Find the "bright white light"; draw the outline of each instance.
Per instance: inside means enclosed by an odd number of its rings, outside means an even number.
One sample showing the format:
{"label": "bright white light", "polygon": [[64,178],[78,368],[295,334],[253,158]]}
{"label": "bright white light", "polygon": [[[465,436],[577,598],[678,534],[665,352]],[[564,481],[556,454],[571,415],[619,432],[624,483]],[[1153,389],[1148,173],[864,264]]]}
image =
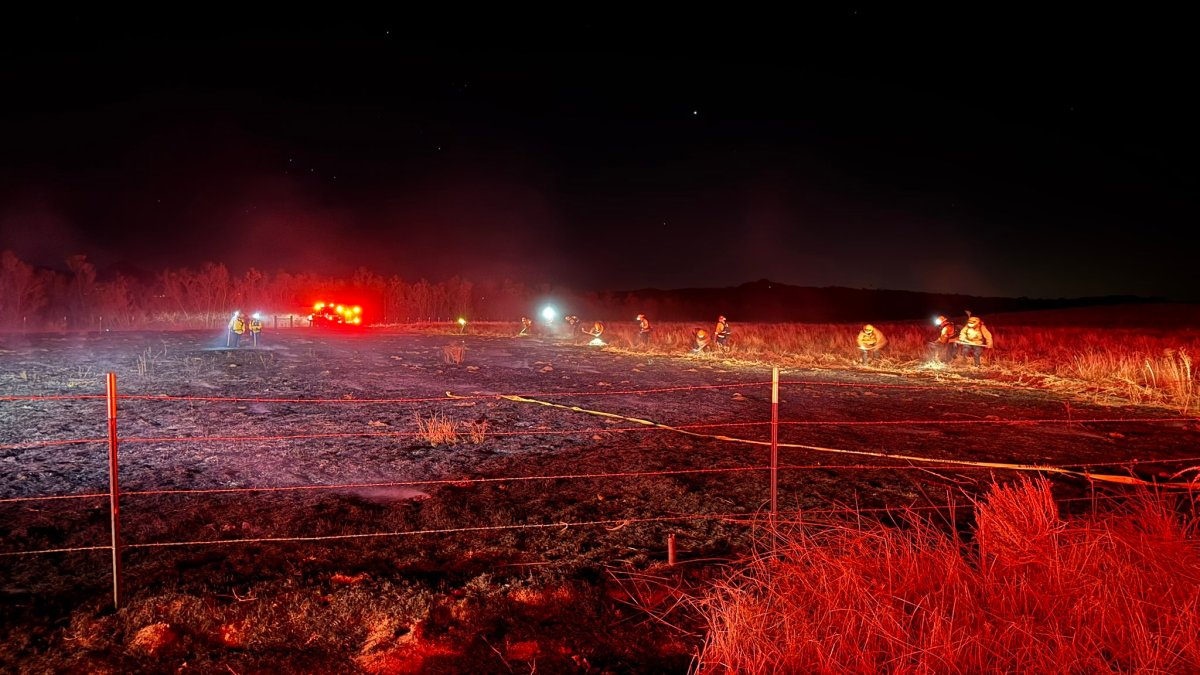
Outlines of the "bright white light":
{"label": "bright white light", "polygon": [[548,322],[553,321],[556,315],[556,312],[553,307],[547,306],[542,311],[542,315],[544,319]]}
{"label": "bright white light", "polygon": [[261,316],[259,312],[255,312],[252,316],[253,319],[260,320]]}

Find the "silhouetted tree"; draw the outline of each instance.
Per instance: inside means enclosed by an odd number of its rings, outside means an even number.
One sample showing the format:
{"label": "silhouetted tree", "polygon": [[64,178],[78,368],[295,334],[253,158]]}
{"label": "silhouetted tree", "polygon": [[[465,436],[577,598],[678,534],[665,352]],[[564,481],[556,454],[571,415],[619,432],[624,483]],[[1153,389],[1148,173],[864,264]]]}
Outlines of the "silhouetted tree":
{"label": "silhouetted tree", "polygon": [[12,251],[6,250],[0,256],[0,324],[9,327],[26,327],[28,319],[32,317],[36,323],[40,323],[40,313],[47,304],[46,276],[37,272],[32,266],[22,261]]}

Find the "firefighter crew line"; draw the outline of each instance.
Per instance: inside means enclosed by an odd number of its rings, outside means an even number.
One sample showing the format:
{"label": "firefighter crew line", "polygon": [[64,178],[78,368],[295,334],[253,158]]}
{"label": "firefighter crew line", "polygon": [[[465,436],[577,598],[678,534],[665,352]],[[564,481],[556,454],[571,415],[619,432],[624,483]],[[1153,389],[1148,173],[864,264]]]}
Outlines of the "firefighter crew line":
{"label": "firefighter crew line", "polygon": [[[931,363],[950,364],[961,355],[972,360],[975,367],[980,367],[982,352],[993,347],[993,336],[981,318],[966,310],[966,319],[961,329],[957,331],[953,322],[944,315],[938,315],[933,321],[936,331],[928,344]],[[719,315],[711,331],[700,326],[691,330],[691,353],[698,354],[708,352],[714,346],[721,351],[728,351],[732,332],[730,323],[724,315]],[[883,332],[872,324],[865,324],[855,338],[861,365],[876,363],[888,341]],[[652,331],[651,323],[645,314],[638,314],[634,320],[637,325],[636,344],[645,347],[650,346]],[[589,325],[579,326],[580,332],[591,337],[588,345],[604,346],[605,325],[600,320]],[[521,317],[521,326],[518,336],[532,336],[533,322],[527,317]],[[564,320],[571,332],[580,324],[576,315],[565,315]]]}
{"label": "firefighter crew line", "polygon": [[[961,353],[965,358],[970,357],[975,367],[981,367],[981,356],[984,350],[993,348],[993,336],[980,317],[972,315],[971,311],[966,311],[966,320],[961,330],[956,332],[953,322],[944,315],[938,315],[933,322],[936,330],[929,344],[931,362],[947,365],[953,362]],[[873,361],[878,361],[881,351],[887,345],[887,339],[881,330],[870,324],[866,324],[862,328],[856,338],[862,365],[870,365]]]}

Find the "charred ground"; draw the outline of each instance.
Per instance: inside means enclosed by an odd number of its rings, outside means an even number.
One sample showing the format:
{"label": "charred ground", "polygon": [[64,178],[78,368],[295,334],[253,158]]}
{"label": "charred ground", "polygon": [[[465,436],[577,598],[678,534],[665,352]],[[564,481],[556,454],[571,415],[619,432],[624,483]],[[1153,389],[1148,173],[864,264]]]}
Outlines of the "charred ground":
{"label": "charred ground", "polygon": [[[119,394],[207,398],[330,399],[334,402],[122,399],[120,408],[122,519],[126,551],[127,608],[110,611],[109,552],[97,550],[3,558],[4,668],[170,671],[230,667],[239,672],[320,670],[521,672],[535,666],[547,671],[652,672],[685,671],[701,639],[697,616],[677,599],[753,547],[762,530],[748,524],[768,503],[767,472],[645,473],[766,466],[768,448],[659,430],[625,420],[497,397],[505,393],[677,426],[730,423],[744,426],[694,428],[698,432],[765,441],[769,417],[769,369],[710,356],[665,356],[595,348],[553,339],[414,334],[390,330],[345,334],[299,330],[271,332],[260,349],[226,350],[210,332],[4,336],[0,390],[7,396],[102,394],[104,372],[117,372]],[[782,422],[924,421],[952,424],[784,425],[779,438],[786,443],[931,457],[1074,466],[1138,461],[1194,456],[1198,427],[1194,421],[1090,423],[1086,419],[1173,417],[1171,411],[1067,401],[1052,393],[1000,385],[973,371],[923,378],[878,371],[785,371],[780,410]],[[35,442],[105,437],[104,400],[0,401],[0,499],[107,491],[107,449],[103,442],[35,447]],[[896,461],[784,448],[781,464],[814,467],[780,472],[781,511],[922,507],[967,499],[1005,472],[939,468],[841,469],[828,465],[897,466]],[[0,503],[5,552],[107,545],[107,498]],[[481,442],[434,443],[412,432],[435,415],[460,425],[486,425]],[[157,547],[146,544],[407,533],[414,534],[313,541],[266,541]],[[357,487],[187,494],[140,492],[333,485]],[[1088,496],[1089,485],[1065,478],[1058,483],[1062,497]],[[682,565],[666,567],[666,539],[676,535]],[[1138,464],[1134,471],[1152,478],[1169,468]],[[1017,425],[996,422],[1053,418],[1070,422]],[[462,363],[452,363],[446,347],[464,347]],[[579,474],[644,474],[581,479]],[[380,403],[368,399],[438,399]]]}

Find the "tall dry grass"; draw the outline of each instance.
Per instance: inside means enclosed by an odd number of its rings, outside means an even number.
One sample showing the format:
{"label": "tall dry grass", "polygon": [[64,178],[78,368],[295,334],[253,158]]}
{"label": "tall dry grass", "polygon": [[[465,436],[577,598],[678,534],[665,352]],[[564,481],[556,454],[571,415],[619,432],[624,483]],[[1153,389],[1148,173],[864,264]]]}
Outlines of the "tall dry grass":
{"label": "tall dry grass", "polygon": [[[1193,371],[1191,353],[1200,353],[1200,337],[1193,332],[1151,333],[1121,328],[1011,327],[989,324],[996,346],[983,354],[983,368],[991,374],[1079,393],[1114,395],[1133,402],[1166,405],[1189,414],[1200,410],[1199,384]],[[861,326],[845,324],[735,324],[729,347],[726,352],[715,350],[710,354],[748,361],[791,367],[856,367],[859,357],[854,338]],[[963,356],[947,367],[933,359],[929,344],[934,332],[923,324],[882,324],[875,324],[888,338],[879,367],[905,371],[968,372],[974,368]],[[689,353],[694,327],[712,328],[711,324],[656,324],[649,348],[636,345],[636,325],[610,324],[606,336],[610,345],[623,349],[663,354]]]}
{"label": "tall dry grass", "polygon": [[977,505],[977,544],[968,544],[927,521],[912,516],[904,529],[859,520],[846,525],[798,529],[785,536],[774,554],[750,562],[700,602],[708,621],[708,636],[696,668],[701,673],[811,672],[816,673],[985,673],[1200,672],[1200,543],[1195,512],[1181,517],[1171,499],[1144,493],[1120,510],[1070,518],[1060,516],[1044,479],[994,487]]}
{"label": "tall dry grass", "polygon": [[[1200,385],[1193,370],[1191,353],[1200,353],[1200,336],[1193,331],[1151,331],[1126,328],[1013,326],[987,322],[995,340],[995,348],[984,352],[983,367],[988,374],[1077,394],[1115,396],[1134,403],[1164,405],[1188,414],[1200,413]],[[855,343],[860,324],[734,323],[729,347],[723,350],[712,344],[706,355],[786,367],[857,367],[860,359]],[[876,367],[894,370],[943,374],[973,371],[973,366],[962,356],[947,367],[933,359],[929,343],[935,331],[925,323],[875,323],[889,340]],[[605,339],[610,348],[654,355],[691,355],[693,329],[700,327],[712,331],[715,322],[655,323],[649,346],[638,344],[636,322],[606,322]],[[520,328],[516,321],[469,324],[472,334],[501,337],[515,336]],[[533,338],[582,340],[579,333],[570,333],[563,325],[557,333],[538,325]],[[438,330],[458,330],[457,324],[438,326]]]}
{"label": "tall dry grass", "polygon": [[487,437],[487,419],[472,421],[459,421],[437,412],[433,412],[426,416],[416,412],[414,418],[418,431],[419,437],[428,442],[433,447],[443,444],[454,445],[464,438],[474,444],[481,444]]}

